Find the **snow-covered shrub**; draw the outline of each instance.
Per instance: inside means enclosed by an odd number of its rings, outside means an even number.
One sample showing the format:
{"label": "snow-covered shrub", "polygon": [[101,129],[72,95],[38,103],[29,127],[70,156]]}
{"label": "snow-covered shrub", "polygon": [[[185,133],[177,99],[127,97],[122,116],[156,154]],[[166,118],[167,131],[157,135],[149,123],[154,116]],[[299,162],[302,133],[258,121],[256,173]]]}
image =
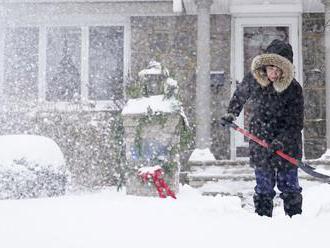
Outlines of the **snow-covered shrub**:
{"label": "snow-covered shrub", "polygon": [[48,138],[42,136],[26,135],[5,135],[0,137],[0,199],[15,199],[48,196],[57,196],[65,193],[68,184],[70,180],[70,173],[66,170],[64,157],[60,149],[54,141]]}
{"label": "snow-covered shrub", "polygon": [[124,144],[122,140],[123,133],[122,121],[120,115],[107,111],[82,111],[58,112],[42,112],[38,113],[36,120],[38,127],[37,133],[52,138],[60,147],[64,154],[67,168],[71,171],[73,188],[87,188],[89,189],[116,185],[120,187],[124,182],[125,163],[122,161],[124,157],[123,150]]}

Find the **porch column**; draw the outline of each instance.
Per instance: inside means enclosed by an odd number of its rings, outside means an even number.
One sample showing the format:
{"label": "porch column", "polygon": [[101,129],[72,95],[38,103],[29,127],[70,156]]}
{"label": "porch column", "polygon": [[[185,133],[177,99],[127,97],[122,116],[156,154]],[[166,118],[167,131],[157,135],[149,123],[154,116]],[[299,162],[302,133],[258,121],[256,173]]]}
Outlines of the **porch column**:
{"label": "porch column", "polygon": [[210,130],[211,113],[210,106],[210,100],[211,96],[210,91],[210,7],[214,0],[194,0],[197,7],[198,21],[197,30],[198,28],[197,45],[197,63],[196,96],[196,149],[204,150],[210,148],[211,141]]}
{"label": "porch column", "polygon": [[325,40],[325,72],[326,94],[326,126],[327,146],[327,150],[325,154],[322,157],[326,159],[330,159],[330,0],[322,0],[323,3],[325,7],[325,28],[324,32]]}

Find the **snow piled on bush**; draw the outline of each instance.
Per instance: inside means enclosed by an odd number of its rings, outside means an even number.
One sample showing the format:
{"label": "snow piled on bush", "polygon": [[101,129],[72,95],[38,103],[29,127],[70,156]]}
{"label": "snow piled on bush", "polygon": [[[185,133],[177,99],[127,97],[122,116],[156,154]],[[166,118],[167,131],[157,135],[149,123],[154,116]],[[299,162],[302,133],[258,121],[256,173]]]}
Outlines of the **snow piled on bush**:
{"label": "snow piled on bush", "polygon": [[52,140],[46,137],[31,135],[5,135],[0,137],[0,199],[15,199],[31,197],[50,196],[63,194],[68,180],[69,174],[66,170],[64,157],[58,145]]}

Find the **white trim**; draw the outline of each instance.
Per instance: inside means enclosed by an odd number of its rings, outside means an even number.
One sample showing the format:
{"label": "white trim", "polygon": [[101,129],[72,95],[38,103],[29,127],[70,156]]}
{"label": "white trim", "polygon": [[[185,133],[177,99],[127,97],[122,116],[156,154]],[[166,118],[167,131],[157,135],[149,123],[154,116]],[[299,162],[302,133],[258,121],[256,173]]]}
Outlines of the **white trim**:
{"label": "white trim", "polygon": [[303,7],[301,3],[299,4],[262,4],[256,5],[252,4],[248,5],[231,5],[229,10],[231,14],[236,14],[234,15],[242,14],[247,15],[247,14],[251,15],[256,14],[261,15],[259,14],[266,15],[270,13],[283,14],[302,13],[303,11]]}
{"label": "white trim", "polygon": [[183,14],[173,12],[173,6],[172,2],[161,1],[157,2],[149,2],[145,1],[133,2],[118,2],[108,3],[100,1],[96,3],[92,3],[86,0],[84,3],[37,3],[33,4],[29,3],[24,3],[0,4],[6,14],[9,18],[7,19],[8,23],[14,23],[21,20],[26,20],[26,23],[49,23],[55,21],[63,22],[63,19],[57,17],[71,17],[74,22],[74,17],[83,17],[82,22],[87,22],[96,17],[96,21],[102,16],[109,19],[122,19],[126,17],[139,16],[179,16]]}
{"label": "white trim", "polygon": [[[73,102],[44,102],[43,104],[39,104],[36,109],[42,111],[50,111],[48,112],[55,111],[67,112],[84,111],[107,111],[111,112],[114,111],[118,111],[120,110],[114,101],[86,101],[84,102],[75,103]],[[119,104],[123,104],[120,101]]]}
{"label": "white trim", "polygon": [[123,64],[124,62],[123,73],[123,94],[125,100],[127,98],[126,93],[126,87],[129,82],[130,73],[131,69],[131,30],[130,17],[126,17],[125,19],[124,30],[124,59]]}
{"label": "white trim", "polygon": [[[281,15],[285,15],[306,12],[304,13],[319,12],[324,12],[324,6],[321,2],[321,0],[291,0],[283,1],[285,0],[278,1],[272,0],[268,1],[260,0],[214,0],[211,9],[211,14],[221,14],[250,15],[275,13]],[[194,0],[183,0],[184,6],[187,14],[197,14],[196,7]]]}
{"label": "white trim", "polygon": [[298,31],[297,50],[295,55],[294,53],[294,62],[296,62],[297,66],[295,69],[296,69],[296,73],[295,77],[302,86],[303,86],[303,47],[302,43],[303,31],[303,23],[302,25],[303,20],[302,15],[299,15],[298,18],[297,23],[298,21],[297,33]]}
{"label": "white trim", "polygon": [[[1,3],[9,3],[7,4],[14,3],[50,3],[54,4],[65,3],[84,3],[88,2],[93,3],[98,3],[101,1],[99,0],[87,0],[89,1],[83,0],[1,0]],[[108,3],[133,2],[172,2],[172,0],[102,0],[102,2]]]}
{"label": "white trim", "polygon": [[[285,26],[289,27],[289,41],[292,46],[294,55],[294,64],[296,71],[296,79],[302,84],[302,73],[301,36],[300,38],[301,30],[301,19],[300,15],[284,16],[273,15],[263,16],[239,16],[241,15],[233,17],[232,32],[233,36],[232,49],[233,50],[232,55],[233,56],[231,66],[233,82],[231,89],[232,89],[232,94],[236,86],[236,81],[241,81],[244,76],[244,50],[243,31],[244,27],[277,26]],[[231,132],[231,136],[235,137],[231,140],[231,149],[232,153],[231,158],[236,160],[236,147],[240,146],[247,147],[249,143],[244,141],[244,136],[237,132]],[[237,125],[243,126],[244,120],[244,112],[243,110],[237,120]]]}
{"label": "white trim", "polygon": [[5,41],[5,32],[6,26],[5,28],[4,22],[6,15],[5,10],[0,5],[0,98],[3,98],[3,94],[4,76],[4,59]]}
{"label": "white trim", "polygon": [[[250,13],[290,13],[303,12],[308,13],[317,12],[324,13],[324,6],[320,0],[289,0],[281,4],[271,3],[267,4],[260,1],[250,0],[239,1],[227,0],[214,0],[214,1],[211,7],[211,14]],[[10,5],[29,5],[45,4],[52,5],[69,4],[74,5],[81,4],[100,4],[100,3],[108,5],[122,5],[145,4],[155,7],[156,5],[165,4],[169,6],[166,11],[166,14],[162,11],[157,10],[156,13],[154,8],[148,10],[138,9],[134,12],[132,8],[129,15],[139,15],[143,16],[147,15],[181,15],[185,10],[187,14],[197,14],[196,7],[194,0],[101,0],[55,0],[1,0],[1,4]]]}
{"label": "white trim", "polygon": [[57,27],[55,26],[64,27],[78,26],[80,27],[85,26],[89,26],[124,25],[126,21],[126,17],[118,14],[116,15],[109,15],[105,14],[93,15],[93,14],[86,16],[86,14],[77,14],[71,13],[73,14],[68,14],[54,15],[50,19],[48,15],[42,14],[38,14],[37,16],[25,15],[15,16],[15,18],[11,18],[7,17],[8,18],[5,24],[7,28],[8,27],[22,26],[27,27],[34,26],[38,26]]}
{"label": "white trim", "polygon": [[46,55],[47,41],[47,28],[45,27],[39,27],[39,47],[38,54],[39,52],[38,69],[38,101],[43,103],[46,99],[46,90],[47,86],[46,75],[46,69],[47,59]]}
{"label": "white trim", "polygon": [[88,100],[88,92],[89,72],[89,27],[85,26],[84,26],[82,27],[81,28],[81,101],[84,102]]}
{"label": "white trim", "polygon": [[180,13],[184,12],[183,11],[183,0],[173,0],[173,12]]}
{"label": "white trim", "polygon": [[[234,69],[236,60],[235,61],[236,56],[235,43],[236,37],[236,33],[235,18],[231,18],[231,54],[230,61],[231,83],[231,87],[230,96],[232,97],[233,94],[236,87],[236,78]],[[232,160],[236,160],[236,152],[235,133],[237,131],[230,129],[230,130],[230,159]]]}
{"label": "white trim", "polygon": [[[297,73],[298,72],[295,76],[298,81],[302,86],[302,88],[304,84],[303,69],[303,43],[302,39],[303,29],[303,19],[301,14],[298,18],[299,27],[298,30],[298,54],[295,55],[298,56],[298,68],[296,68]],[[304,128],[302,131],[302,159],[305,159],[304,140]]]}
{"label": "white trim", "polygon": [[5,28],[0,24],[0,43],[0,98],[3,98],[3,94],[4,76],[4,58],[5,40]]}
{"label": "white trim", "polygon": [[304,9],[304,12],[315,13],[323,13],[325,11],[324,6],[324,4],[322,4],[321,0],[302,0]]}
{"label": "white trim", "polygon": [[[254,24],[256,25],[260,23],[261,22],[254,21],[254,19],[239,18],[234,18],[235,24],[235,46],[234,44],[235,55],[234,62],[235,66],[233,71],[234,73],[234,82],[232,86],[235,90],[236,88],[236,84],[237,82],[241,82],[244,76],[244,49],[243,32],[244,27],[250,26]],[[235,147],[231,150],[235,150],[235,154],[236,152],[236,147],[240,146],[244,146],[245,148],[247,145],[245,141],[244,143],[244,136],[238,133],[239,132],[234,132],[234,137],[235,143],[234,141]],[[244,108],[236,121],[239,126],[243,127],[244,121],[243,117],[244,115]],[[236,159],[236,154],[235,157]]]}

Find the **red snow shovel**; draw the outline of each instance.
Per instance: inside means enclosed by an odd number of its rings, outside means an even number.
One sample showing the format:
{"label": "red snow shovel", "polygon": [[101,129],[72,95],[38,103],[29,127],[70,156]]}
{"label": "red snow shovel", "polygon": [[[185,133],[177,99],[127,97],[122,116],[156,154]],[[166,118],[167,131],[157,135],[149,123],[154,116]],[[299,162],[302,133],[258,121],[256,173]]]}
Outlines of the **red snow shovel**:
{"label": "red snow shovel", "polygon": [[[279,156],[291,163],[292,165],[297,166],[301,169],[306,173],[325,182],[330,183],[330,176],[318,172],[312,167],[306,163],[305,163],[290,156],[278,149],[275,153]],[[262,140],[253,134],[246,130],[241,128],[237,125],[235,123],[231,123],[227,122],[226,125],[241,133],[246,137],[252,140],[257,143],[261,146],[267,149],[270,145],[264,140]]]}

